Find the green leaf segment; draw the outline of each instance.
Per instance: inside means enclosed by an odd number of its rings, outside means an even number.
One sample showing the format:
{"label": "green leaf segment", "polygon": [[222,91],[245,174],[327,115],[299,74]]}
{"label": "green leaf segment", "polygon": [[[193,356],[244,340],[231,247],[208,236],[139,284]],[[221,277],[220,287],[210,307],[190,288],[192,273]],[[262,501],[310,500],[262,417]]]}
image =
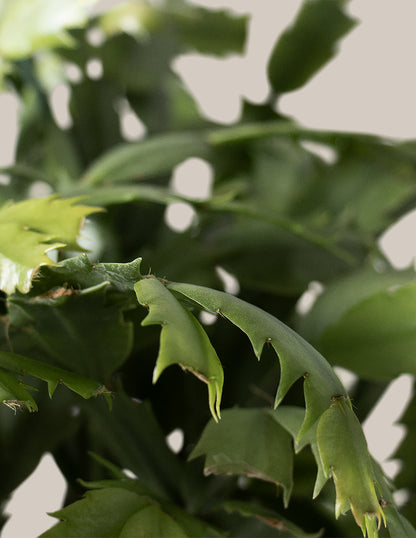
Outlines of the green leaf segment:
{"label": "green leaf segment", "polygon": [[365,438],[357,418],[351,408],[351,404],[343,398],[337,398],[323,414],[318,424],[317,435],[319,450],[325,472],[334,479],[337,495],[335,513],[337,518],[343,513],[350,508],[357,523],[369,537],[377,536],[377,521],[386,520],[375,491],[375,477]]}
{"label": "green leaf segment", "polygon": [[149,308],[149,313],[142,325],[161,324],[162,328],[159,353],[153,375],[153,379],[155,383],[163,371],[172,364],[179,364],[184,370],[188,370],[208,385],[209,401],[210,410],[215,420],[220,419],[220,406],[223,383],[223,370],[217,355],[200,323],[173,295],[156,277],[148,277],[135,284],[135,290],[139,303]]}
{"label": "green leaf segment", "polygon": [[[111,407],[111,400],[109,391],[101,384],[95,381],[82,376],[51,365],[27,358],[13,353],[0,351],[0,367],[22,375],[29,375],[47,382],[49,396],[51,399],[59,383],[62,384],[81,396],[86,399],[96,396],[103,393]],[[4,404],[11,406],[13,404],[18,407],[25,405],[31,411],[37,411],[37,406],[33,399],[15,378],[4,372],[0,371],[0,381],[3,388],[0,394],[0,400]],[[6,391],[7,386],[8,393],[2,391]]]}
{"label": "green leaf segment", "polygon": [[[231,295],[194,285],[173,283],[168,286],[170,290],[191,300],[211,312],[217,312],[242,329],[248,336],[258,359],[265,344],[271,345],[278,355],[281,367],[281,377],[275,401],[276,407],[280,404],[288,390],[296,380],[303,376],[306,408],[305,416],[296,438],[298,444],[309,433],[309,442],[317,443],[318,450],[315,454],[319,461],[318,465],[327,477],[333,475],[336,488],[336,517],[350,508],[364,535],[370,537],[377,536],[377,528],[384,517],[375,488],[375,480],[371,459],[361,427],[351,408],[351,404],[344,388],[330,366],[318,352],[291,329],[269,314]],[[207,453],[207,467],[212,466],[217,450],[212,450],[211,441],[215,437],[211,436],[209,441],[204,442],[205,448],[197,447],[196,454]],[[232,473],[235,462],[231,461],[228,470]],[[317,434],[312,432],[317,426]],[[286,502],[288,495],[286,486]],[[224,472],[224,467],[219,468]]]}
{"label": "green leaf segment", "polygon": [[[297,452],[309,444],[316,460],[318,469],[314,495],[318,495],[328,478],[334,478],[336,493],[336,518],[350,509],[364,535],[376,538],[381,522],[404,527],[408,523],[398,514],[383,476],[371,459],[361,427],[354,413],[344,387],[322,355],[290,328],[266,312],[232,295],[196,285],[169,282],[150,275],[140,276],[140,260],[130,264],[92,265],[83,257],[43,269],[35,286],[43,291],[45,274],[55,285],[59,274],[64,278],[68,267],[75,265],[84,284],[102,288],[99,282],[102,278],[108,287],[119,293],[135,293],[139,303],[149,309],[141,325],[161,325],[160,347],[153,376],[154,383],[168,366],[177,364],[207,384],[210,410],[214,420],[208,424],[193,452],[191,458],[206,454],[205,473],[240,474],[268,481],[282,487],[284,504],[288,504],[293,484],[293,441]],[[276,410],[252,409],[228,409],[220,422],[220,407],[224,378],[222,365],[205,331],[192,311],[201,309],[216,313],[230,321],[247,334],[256,356],[260,358],[265,345],[272,347],[278,356],[281,373],[275,400]],[[24,384],[12,377],[8,371],[45,380],[51,397],[58,384],[63,384],[83,397],[88,398],[107,391],[102,385],[78,374],[10,352],[0,352],[0,396],[3,403],[14,409],[25,405],[31,411],[37,410],[37,405]],[[157,532],[174,532],[181,537],[182,527],[169,528],[176,522],[164,517],[159,505],[120,489],[120,504],[132,502],[128,526],[121,533],[146,527],[164,521],[168,527]],[[279,406],[292,385],[302,377],[306,409]],[[83,503],[88,503],[92,498],[102,508],[107,493],[105,488],[91,494]],[[91,209],[82,207],[77,220]],[[70,232],[60,234],[71,244]],[[65,201],[67,211],[72,212],[72,202]],[[51,198],[42,203],[58,203]],[[381,506],[388,502],[385,515]],[[66,516],[73,507],[61,512]],[[128,524],[123,516],[121,526]]]}
{"label": "green leaf segment", "polygon": [[61,199],[56,196],[50,196],[40,199],[31,199],[15,204],[11,202],[7,203],[0,208],[0,289],[10,294],[17,289],[23,293],[27,293],[31,286],[32,279],[38,267],[44,265],[53,265],[53,261],[47,256],[47,252],[65,247],[81,250],[76,241],[84,218],[84,216],[102,210],[78,204],[82,198]]}
{"label": "green leaf segment", "polygon": [[193,538],[197,536],[215,537],[224,536],[214,528],[198,519],[191,516],[176,506],[157,498],[137,480],[123,478],[116,480],[109,480],[85,483],[91,489],[84,498],[63,509],[49,514],[62,520],[56,526],[42,534],[40,538],[52,538],[56,537],[77,538],[81,536],[88,538],[104,537],[131,538],[157,538],[162,537]]}
{"label": "green leaf segment", "polygon": [[271,417],[267,410],[261,409],[236,409],[224,410],[221,421],[218,425],[211,421],[205,429],[197,445],[191,455],[191,459],[206,454],[205,474],[239,474],[260,479],[274,483],[278,486],[282,486],[284,493],[284,502],[287,507],[293,485],[293,461],[292,440],[290,434]]}
{"label": "green leaf segment", "polygon": [[281,369],[280,381],[275,400],[275,407],[279,405],[290,388],[296,380],[303,377],[306,408],[305,418],[298,436],[298,442],[316,422],[331,403],[331,398],[343,396],[347,399],[347,394],[341,382],[327,362],[316,350],[294,331],[268,313],[236,297],[226,293],[194,285],[171,283],[168,287],[173,291],[193,301],[211,312],[215,312],[228,319],[248,335],[252,345],[255,355],[260,359],[263,348],[267,344],[273,347],[279,358]]}

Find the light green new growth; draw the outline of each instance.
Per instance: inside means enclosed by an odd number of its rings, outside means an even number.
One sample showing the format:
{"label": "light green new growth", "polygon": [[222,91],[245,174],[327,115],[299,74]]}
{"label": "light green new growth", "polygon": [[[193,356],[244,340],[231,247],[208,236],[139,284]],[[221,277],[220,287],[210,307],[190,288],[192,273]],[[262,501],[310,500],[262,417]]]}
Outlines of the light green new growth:
{"label": "light green new growth", "polygon": [[62,199],[54,195],[39,199],[31,199],[16,203],[8,202],[0,208],[0,289],[10,294],[17,290],[23,293],[27,293],[31,286],[32,278],[40,265],[56,265],[47,255],[50,251],[64,247],[80,250],[77,240],[82,223],[86,215],[103,210],[78,204],[82,198],[74,198]]}
{"label": "light green new growth", "polygon": [[71,46],[75,44],[74,40],[65,29],[83,26],[87,20],[87,12],[90,5],[94,4],[95,0],[62,0],[58,2],[54,0],[32,0],[28,2],[24,0],[3,0],[0,4],[0,54],[3,58],[16,59],[27,56],[39,50],[45,49],[56,46]]}

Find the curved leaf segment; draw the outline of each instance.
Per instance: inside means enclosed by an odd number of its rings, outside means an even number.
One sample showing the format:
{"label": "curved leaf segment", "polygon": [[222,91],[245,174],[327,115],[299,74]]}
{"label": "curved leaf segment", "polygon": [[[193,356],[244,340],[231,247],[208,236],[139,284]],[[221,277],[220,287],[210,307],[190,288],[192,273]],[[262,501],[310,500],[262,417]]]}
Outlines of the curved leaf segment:
{"label": "curved leaf segment", "polygon": [[[336,489],[336,518],[350,508],[364,535],[374,537],[378,535],[378,528],[384,516],[375,488],[375,479],[373,465],[361,427],[352,409],[350,401],[345,389],[325,359],[309,344],[287,326],[266,312],[229,294],[194,285],[178,283],[168,283],[167,288],[162,284],[145,284],[143,280],[138,287],[163,289],[163,299],[171,305],[172,300],[179,304],[173,296],[167,301],[165,297],[169,290],[179,298],[191,300],[210,312],[215,312],[229,320],[248,335],[258,360],[266,343],[273,347],[279,358],[281,369],[281,377],[275,400],[275,407],[279,405],[290,388],[297,379],[303,377],[306,412],[295,442],[299,447],[302,441],[317,445],[318,449],[315,453],[320,471],[324,478],[333,477]],[[150,318],[152,322],[161,321],[163,304],[157,296],[145,293],[140,296],[140,302],[147,303],[159,312],[159,316]],[[186,346],[190,349],[190,342],[186,338]],[[168,362],[179,362],[177,358]],[[218,418],[217,409],[213,417]],[[155,278],[147,281],[156,283]],[[220,392],[216,396],[219,403]]]}
{"label": "curved leaf segment", "polygon": [[[88,399],[103,394],[110,408],[112,404],[110,393],[105,386],[93,380],[72,372],[13,353],[9,352],[0,351],[0,367],[21,375],[28,375],[46,381],[48,385],[48,392],[51,399],[59,383],[62,384],[85,399]],[[0,402],[14,410],[25,406],[30,412],[38,410],[36,403],[33,398],[26,389],[37,390],[29,386],[24,384],[8,373],[0,369]]]}
{"label": "curved leaf segment", "polygon": [[223,383],[223,370],[217,355],[200,323],[173,295],[159,280],[151,276],[136,283],[134,287],[139,303],[149,308],[149,313],[141,325],[161,324],[162,328],[159,353],[153,375],[153,382],[157,381],[163,371],[172,364],[179,364],[184,370],[188,370],[208,385],[209,401],[210,410],[216,422],[220,417],[220,406]]}
{"label": "curved leaf segment", "polygon": [[265,343],[272,346],[276,352],[280,361],[281,371],[280,381],[275,400],[275,408],[279,405],[290,388],[299,378],[304,377],[304,387],[306,410],[305,418],[297,438],[298,443],[308,431],[328,408],[333,398],[343,397],[349,399],[346,391],[339,379],[325,359],[305,340],[279,320],[257,307],[226,293],[194,285],[178,283],[172,283],[167,287],[172,291],[177,292],[195,302],[208,311],[218,313],[229,320],[248,335],[255,354],[259,360]]}

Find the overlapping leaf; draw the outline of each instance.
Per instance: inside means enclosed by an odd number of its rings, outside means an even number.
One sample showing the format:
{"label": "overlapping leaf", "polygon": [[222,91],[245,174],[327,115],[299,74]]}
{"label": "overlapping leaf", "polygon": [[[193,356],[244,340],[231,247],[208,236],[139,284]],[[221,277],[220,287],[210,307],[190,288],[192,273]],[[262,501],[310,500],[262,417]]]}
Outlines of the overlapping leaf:
{"label": "overlapping leaf", "polygon": [[[100,25],[107,34],[111,35],[118,32],[125,31],[135,36],[149,38],[152,34],[157,35],[164,32],[171,33],[179,38],[175,44],[179,48],[178,53],[188,49],[206,54],[222,55],[234,52],[242,53],[246,36],[246,27],[247,17],[241,16],[234,16],[228,11],[219,11],[188,4],[181,0],[173,0],[161,8],[144,1],[130,1],[115,6],[99,18]],[[127,16],[132,21],[137,21],[136,26],[132,22],[130,27],[124,23]],[[212,39],[212,27],[216,28],[216,39]]]}
{"label": "overlapping leaf", "polygon": [[111,412],[99,399],[91,401],[85,408],[86,413],[94,430],[95,438],[112,460],[124,468],[128,468],[134,473],[156,494],[164,498],[168,498],[180,490],[182,495],[186,496],[188,485],[187,467],[181,463],[167,445],[165,436],[154,414],[149,402],[141,402],[119,390],[114,400]]}
{"label": "overlapping leaf", "polygon": [[129,301],[107,300],[106,289],[109,285],[105,282],[94,287],[81,290],[76,290],[63,286],[54,286],[41,295],[34,298],[14,296],[9,299],[9,338],[15,352],[32,359],[42,361],[64,369],[69,369],[91,378],[104,380],[124,362],[131,350],[133,335],[133,326],[123,320],[123,310],[129,306]]}
{"label": "overlapping leaf", "polygon": [[220,406],[223,383],[223,372],[221,364],[214,349],[211,344],[206,333],[198,321],[172,294],[156,277],[149,277],[137,282],[135,286],[136,295],[140,304],[149,307],[149,313],[141,325],[161,324],[162,328],[159,353],[153,375],[153,381],[156,382],[164,369],[173,364],[179,364],[184,370],[188,370],[208,385],[209,403],[211,413],[216,421],[220,416]]}
{"label": "overlapping leaf", "polygon": [[[69,371],[30,359],[14,353],[0,351],[0,367],[22,375],[29,375],[43,380],[47,382],[49,395],[51,399],[59,383],[62,384],[86,399],[102,394],[106,396],[109,405],[111,405],[111,401],[109,393],[105,386],[100,383]],[[9,385],[15,396],[2,394],[0,396],[0,402],[10,405],[11,401],[20,402],[26,406],[30,411],[37,410],[37,406],[34,402],[32,397],[26,399],[22,384],[15,380],[14,386]],[[0,372],[3,378],[3,384],[6,381],[5,376],[9,378],[9,384],[13,378],[4,372]]]}
{"label": "overlapping leaf", "polygon": [[204,470],[205,474],[238,474],[271,482],[283,488],[284,504],[288,504],[293,484],[293,453],[290,434],[268,415],[268,411],[261,409],[236,409],[223,410],[221,421],[217,425],[213,420],[208,424],[191,454],[190,459],[206,455]]}
{"label": "overlapping leaf", "polygon": [[416,363],[415,359],[416,347],[416,301],[416,283],[412,282],[376,292],[353,305],[323,333],[318,341],[318,346],[331,362],[345,367],[368,379],[389,380],[394,378],[403,373],[416,373]]}
{"label": "overlapping leaf", "polygon": [[16,288],[23,293],[28,293],[33,276],[37,268],[42,265],[53,265],[53,261],[46,254],[52,250],[65,247],[72,248],[79,248],[76,242],[82,222],[86,215],[99,211],[99,209],[77,204],[81,199],[60,199],[55,196],[50,196],[45,198],[26,200],[17,204],[9,203],[0,208],[0,289],[8,293],[13,293]]}
{"label": "overlapping leaf", "polygon": [[[10,408],[15,411],[19,408],[26,407],[30,412],[37,411],[37,405],[31,394],[25,389],[31,388],[19,381],[8,373],[0,369],[0,403]],[[2,356],[0,352],[0,361]]]}
{"label": "overlapping leaf", "polygon": [[279,406],[278,408],[270,412],[270,416],[289,432],[293,438],[295,446],[295,452],[302,450],[306,445],[310,444],[311,450],[314,456],[317,466],[317,474],[313,494],[313,499],[318,496],[328,479],[320,456],[316,433],[317,425],[313,428],[302,438],[301,443],[297,442],[298,434],[302,426],[304,420],[305,412],[303,408],[292,406]]}
{"label": "overlapping leaf", "polygon": [[[61,288],[65,282],[68,296],[71,288],[76,296],[80,288],[86,291],[100,294],[105,289],[127,294],[133,291],[134,285],[140,276],[141,257],[127,263],[92,263],[85,253],[78,256],[64,260],[59,265],[45,266],[41,267],[33,284],[32,296],[46,299],[53,296],[52,289]],[[103,287],[103,282],[108,285]]]}
{"label": "overlapping leaf", "polygon": [[[325,480],[322,471],[328,477],[331,471],[336,485],[337,495],[336,515],[351,507],[357,523],[368,536],[377,536],[377,520],[384,517],[375,492],[372,465],[363,433],[357,418],[352,411],[348,398],[343,387],[324,358],[311,346],[289,328],[273,317],[257,308],[231,295],[194,285],[173,283],[168,288],[193,301],[209,311],[218,313],[227,318],[243,330],[249,337],[258,359],[266,342],[272,345],[279,357],[281,368],[281,377],[276,397],[276,406],[280,403],[291,386],[299,377],[304,376],[304,388],[306,408],[305,417],[296,438],[296,442],[300,443],[308,434],[313,436],[313,428],[318,421],[317,445],[319,449],[318,464],[318,478],[315,487],[315,493],[319,492]],[[345,440],[339,444],[339,439]],[[353,495],[351,489],[355,489]]]}
{"label": "overlapping leaf", "polygon": [[281,376],[275,402],[276,407],[281,402],[289,389],[297,379],[303,377],[306,407],[306,413],[303,425],[299,433],[299,439],[310,429],[330,404],[333,396],[346,395],[344,388],[332,369],[323,357],[307,342],[283,323],[264,311],[234,296],[215,290],[189,284],[177,283],[169,283],[169,289],[181,295],[190,299],[209,311],[218,313],[228,319],[246,333],[252,344],[256,356],[260,358],[264,345],[267,344],[273,347],[277,354],[281,365]]}
{"label": "overlapping leaf", "polygon": [[322,532],[312,533],[307,533],[290,521],[278,513],[273,510],[268,509],[242,501],[226,501],[222,506],[228,513],[236,512],[247,518],[256,518],[265,523],[269,526],[278,530],[280,534],[292,536],[296,538],[318,538],[322,536]]}
{"label": "overlapping leaf", "polygon": [[[374,266],[369,265],[352,272],[327,284],[322,294],[317,297],[308,313],[300,317],[296,327],[303,337],[313,344],[317,344],[324,333],[332,326],[338,324],[343,316],[356,305],[362,301],[380,292],[384,292],[388,289],[392,290],[397,287],[411,282],[415,277],[415,272],[411,269],[400,271],[387,267],[381,272],[376,270]],[[380,260],[374,264],[380,263],[383,268],[385,261]]]}
{"label": "overlapping leaf", "polygon": [[103,182],[118,182],[133,179],[140,180],[147,177],[153,177],[169,173],[173,167],[189,157],[198,156],[206,156],[208,152],[204,133],[183,133],[164,134],[132,144],[125,144],[113,149],[97,159],[87,171],[83,178],[84,184],[95,184]]}
{"label": "overlapping leaf", "polygon": [[342,398],[338,398],[322,416],[318,424],[317,437],[320,454],[325,472],[333,477],[336,490],[336,503],[335,514],[337,518],[349,509],[351,509],[356,522],[362,529],[364,536],[371,538],[378,536],[377,528],[385,518],[375,490],[375,477],[365,438],[361,426],[351,408],[351,404]]}
{"label": "overlapping leaf", "polygon": [[150,493],[136,481],[126,479],[124,480],[111,480],[94,483],[86,483],[88,487],[97,488],[87,492],[85,498],[51,514],[62,521],[41,535],[42,538],[51,538],[56,537],[77,538],[81,536],[88,538],[95,538],[99,536],[105,538],[155,538],[164,537],[193,538],[197,536],[216,537],[224,536],[211,526],[196,518],[191,516],[179,508],[171,504],[162,502],[148,494]]}

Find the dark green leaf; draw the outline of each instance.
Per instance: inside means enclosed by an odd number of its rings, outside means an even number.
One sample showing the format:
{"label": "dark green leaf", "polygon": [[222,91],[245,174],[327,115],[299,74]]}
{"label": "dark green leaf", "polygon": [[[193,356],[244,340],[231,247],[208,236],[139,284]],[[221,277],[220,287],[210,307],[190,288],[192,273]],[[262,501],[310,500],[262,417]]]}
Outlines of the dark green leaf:
{"label": "dark green leaf", "polygon": [[283,488],[284,504],[288,504],[293,484],[293,453],[291,437],[279,424],[270,417],[267,410],[257,409],[231,409],[223,411],[222,420],[217,424],[212,421],[208,424],[190,457],[192,459],[202,455],[206,455],[204,470],[205,474],[238,474],[256,478],[274,483]]}
{"label": "dark green leaf", "polygon": [[167,189],[150,185],[138,184],[126,184],[114,187],[87,189],[80,191],[87,201],[92,204],[100,206],[106,206],[120,204],[127,204],[136,201],[152,202],[166,205],[173,202],[183,201],[184,198],[174,194]]}
{"label": "dark green leaf", "polygon": [[212,527],[200,520],[189,515],[178,507],[169,503],[165,503],[151,497],[138,481],[126,480],[110,480],[93,483],[85,483],[89,487],[100,489],[87,491],[84,499],[50,515],[62,520],[56,526],[42,534],[42,538],[62,537],[69,538],[89,537],[118,538],[155,538],[166,537],[193,538],[197,536],[204,536],[212,538],[223,536]]}
{"label": "dark green leaf", "polygon": [[296,453],[303,449],[305,445],[310,444],[312,452],[316,462],[318,471],[317,472],[313,494],[313,498],[317,497],[328,480],[328,477],[323,466],[322,460],[320,455],[316,433],[316,427],[312,428],[302,439],[300,443],[297,442],[298,435],[305,417],[305,413],[304,409],[298,407],[281,405],[276,409],[270,412],[270,416],[275,420],[289,432],[294,439]]}
{"label": "dark green leaf", "polygon": [[[100,383],[71,372],[12,353],[0,351],[0,367],[22,375],[29,375],[43,380],[47,382],[49,395],[52,398],[58,384],[63,384],[86,399],[102,394],[109,394],[106,388]],[[6,400],[0,396],[0,400]]]}
{"label": "dark green leaf", "polygon": [[[388,267],[379,273],[373,266],[366,266],[357,271],[352,272],[345,276],[326,285],[322,294],[318,296],[310,311],[299,319],[297,327],[299,331],[310,342],[317,343],[326,330],[340,322],[343,315],[363,300],[375,294],[407,283],[415,278],[415,272],[411,269],[403,271],[397,271]],[[385,264],[381,260],[377,263]]]}
{"label": "dark green leaf", "polygon": [[2,502],[35,470],[41,458],[46,452],[53,453],[60,444],[67,444],[69,440],[75,437],[80,424],[80,418],[72,413],[73,407],[77,402],[78,397],[68,390],[56,391],[52,406],[46,389],[44,391],[41,383],[37,383],[40,390],[36,394],[36,402],[41,412],[37,413],[18,412],[14,414],[6,406],[0,405],[0,450],[1,454],[0,465],[0,471],[2,478],[0,485],[0,498]]}
{"label": "dark green leaf", "polygon": [[[176,37],[175,44],[179,52],[185,52],[190,49],[206,54],[224,55],[232,52],[243,53],[246,36],[246,29],[247,17],[238,17],[225,10],[219,11],[191,5],[181,0],[171,0],[168,4],[163,5],[161,9],[146,2],[128,1],[114,7],[100,18],[100,25],[108,35],[126,30],[125,21],[127,17],[133,20],[137,20],[138,31],[131,30],[132,35],[142,32],[147,32],[151,35],[157,35],[165,33]],[[216,28],[216,39],[212,39],[212,28]]]}
{"label": "dark green leaf", "polygon": [[37,411],[37,404],[31,395],[27,392],[26,388],[30,388],[19,381],[14,377],[0,369],[0,403],[12,409],[14,412],[21,407],[25,407],[30,411]]}
{"label": "dark green leaf", "polygon": [[12,296],[9,301],[9,338],[15,352],[26,357],[48,363],[63,369],[72,371],[85,376],[103,381],[125,361],[131,349],[133,333],[133,326],[123,320],[123,310],[130,305],[112,298],[106,291],[108,285],[105,281],[95,287],[79,290],[68,287],[63,284],[50,288],[42,294],[32,298]]}
{"label": "dark green leaf", "polygon": [[[242,53],[244,49],[246,34],[247,17],[237,17],[226,11],[219,11],[196,6],[189,6],[184,1],[173,0],[160,13],[162,20],[178,37],[182,46],[204,54],[223,55],[233,53]],[[216,39],[212,39],[212,31],[215,27]]]}
{"label": "dark green leaf", "polygon": [[51,514],[62,521],[48,531],[42,534],[42,538],[51,538],[55,537],[78,538],[82,536],[86,538],[95,538],[99,536],[103,538],[115,538],[140,537],[147,538],[165,536],[177,536],[181,538],[186,537],[177,524],[173,521],[155,504],[151,503],[150,499],[145,498],[123,488],[109,488],[89,491],[84,499]]}
{"label": "dark green leaf", "polygon": [[275,92],[280,93],[294,90],[305,84],[308,80],[312,76],[333,57],[336,51],[336,44],[340,38],[353,28],[355,21],[344,13],[342,8],[346,0],[305,0],[293,25],[283,33],[276,44],[269,61],[268,70],[269,79]]}
{"label": "dark green leaf", "polygon": [[120,467],[129,469],[140,477],[141,483],[163,498],[174,498],[179,489],[181,495],[187,495],[188,482],[185,469],[167,445],[165,436],[156,419],[149,404],[145,402],[140,402],[127,396],[123,391],[119,390],[114,398],[113,407],[111,411],[100,400],[93,400],[86,405],[85,409],[95,434],[96,441],[102,452],[108,454]]}
{"label": "dark green leaf", "polygon": [[105,182],[117,182],[134,179],[141,180],[170,173],[173,168],[187,158],[192,157],[202,157],[207,155],[207,148],[203,133],[187,133],[180,133],[166,134],[147,139],[141,142],[121,145],[111,150],[95,161],[83,177],[84,184],[95,184]]}
{"label": "dark green leaf", "polygon": [[137,282],[135,289],[139,303],[150,308],[149,313],[141,325],[161,324],[162,328],[159,353],[153,375],[153,382],[157,381],[164,369],[173,364],[179,364],[184,370],[188,370],[201,380],[208,385],[209,401],[210,410],[215,420],[220,419],[220,406],[223,383],[223,372],[221,364],[203,328],[194,316],[180,304],[168,289],[157,278],[149,277]]}
{"label": "dark green leaf", "polygon": [[416,282],[411,282],[374,293],[353,305],[323,333],[318,343],[320,349],[331,362],[352,370],[365,378],[377,380],[387,380],[392,379],[405,372],[416,374],[415,352],[416,348]]}
{"label": "dark green leaf", "polygon": [[317,533],[307,533],[290,521],[273,510],[266,509],[260,506],[253,505],[242,501],[227,501],[221,506],[228,512],[238,512],[246,517],[254,517],[264,522],[268,525],[278,530],[279,534],[282,533],[298,538],[304,538],[308,537],[313,538],[318,538],[322,535],[322,531]]}

